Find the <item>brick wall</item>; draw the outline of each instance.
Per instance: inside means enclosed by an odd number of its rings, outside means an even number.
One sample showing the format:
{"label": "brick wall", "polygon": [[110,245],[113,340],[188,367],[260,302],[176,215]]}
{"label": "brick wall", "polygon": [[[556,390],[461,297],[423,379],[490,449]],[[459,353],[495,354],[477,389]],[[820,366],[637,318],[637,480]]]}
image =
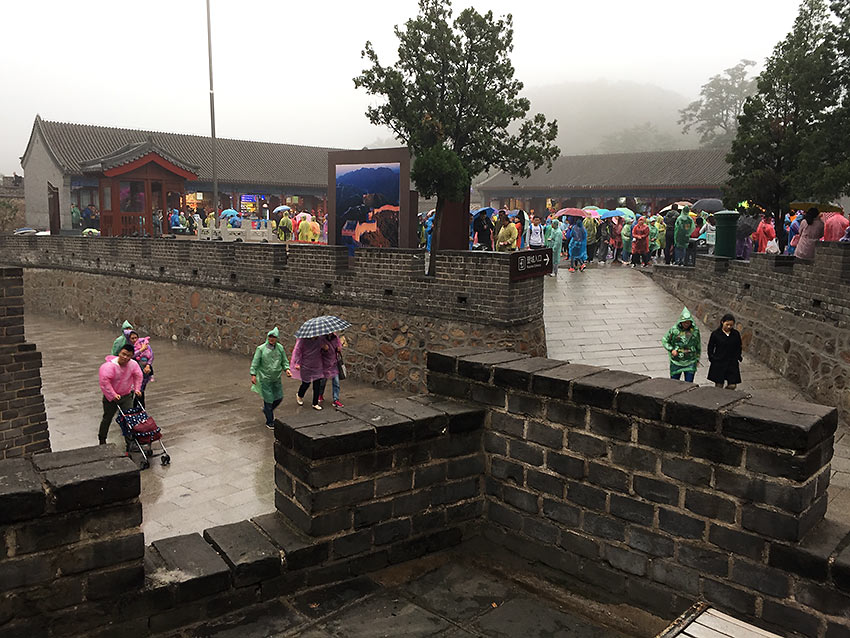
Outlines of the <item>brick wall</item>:
{"label": "brick wall", "polygon": [[428,389],[435,394],[483,402],[491,406],[483,441],[485,456],[485,535],[539,565],[541,574],[589,595],[633,604],[670,619],[699,598],[773,629],[810,636],[846,636],[850,630],[849,528],[823,519],[827,504],[827,490],[837,410],[808,403],[780,402],[746,394],[546,359],[467,349],[428,354]]}
{"label": "brick wall", "polygon": [[27,456],[36,452],[49,451],[50,447],[43,397],[40,393],[41,383],[40,373],[41,357],[34,344],[26,343],[24,331],[24,289],[22,268],[0,267],[0,459]]}
{"label": "brick wall", "polygon": [[543,316],[542,278],[510,283],[509,278],[509,254],[459,251],[441,253],[437,261],[437,276],[428,278],[424,273],[424,251],[396,249],[360,249],[350,261],[345,247],[302,244],[252,244],[128,238],[20,237],[0,235],[0,251],[4,262],[13,265],[126,276],[131,278],[262,294],[270,297],[376,309],[501,326],[521,326]]}
{"label": "brick wall", "polygon": [[813,400],[838,407],[842,418],[850,417],[850,243],[819,243],[814,261],[803,261],[792,257],[757,254],[748,262],[711,257],[698,257],[696,268],[655,266],[652,278],[664,288],[684,301],[697,316],[712,327],[718,324],[721,316],[727,312],[734,313],[741,332],[744,350],[794,382]]}
{"label": "brick wall", "polygon": [[77,320],[119,324],[128,318],[140,332],[250,355],[273,324],[280,327],[284,347],[291,353],[294,332],[309,317],[326,314],[341,316],[354,324],[345,334],[349,344],[347,363],[352,378],[420,393],[424,388],[426,350],[473,345],[545,355],[546,345],[542,308],[542,279],[509,283],[507,255],[464,252],[445,253],[439,257],[437,277],[425,277],[422,251],[371,249],[360,251],[351,261],[343,248],[311,245],[253,245],[184,241],[126,239],[122,238],[0,237],[2,259],[25,265],[26,311],[61,314]]}

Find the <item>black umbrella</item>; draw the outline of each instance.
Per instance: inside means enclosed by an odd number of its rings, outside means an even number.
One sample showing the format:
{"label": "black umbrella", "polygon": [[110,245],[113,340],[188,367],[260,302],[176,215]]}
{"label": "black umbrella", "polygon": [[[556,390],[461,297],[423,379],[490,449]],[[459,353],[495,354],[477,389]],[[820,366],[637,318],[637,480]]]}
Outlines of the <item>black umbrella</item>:
{"label": "black umbrella", "polygon": [[711,213],[720,212],[718,211],[725,210],[721,199],[709,198],[698,200],[692,207],[693,212],[700,213],[704,212]]}

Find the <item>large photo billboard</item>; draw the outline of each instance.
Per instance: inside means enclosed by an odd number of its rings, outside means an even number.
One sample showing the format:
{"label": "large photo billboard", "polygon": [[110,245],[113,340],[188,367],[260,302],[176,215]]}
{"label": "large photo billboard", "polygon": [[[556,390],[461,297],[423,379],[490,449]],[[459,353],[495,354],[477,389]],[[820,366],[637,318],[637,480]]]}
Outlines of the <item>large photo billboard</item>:
{"label": "large photo billboard", "polygon": [[411,219],[411,214],[410,171],[410,156],[407,148],[393,148],[355,151],[329,152],[328,182],[329,202],[328,237],[329,243],[348,246],[352,255],[356,248],[415,248],[414,240],[416,224]]}
{"label": "large photo billboard", "polygon": [[336,243],[357,247],[361,246],[395,248],[399,246],[399,220],[401,196],[400,185],[400,162],[389,163],[337,164],[335,170],[335,182]]}

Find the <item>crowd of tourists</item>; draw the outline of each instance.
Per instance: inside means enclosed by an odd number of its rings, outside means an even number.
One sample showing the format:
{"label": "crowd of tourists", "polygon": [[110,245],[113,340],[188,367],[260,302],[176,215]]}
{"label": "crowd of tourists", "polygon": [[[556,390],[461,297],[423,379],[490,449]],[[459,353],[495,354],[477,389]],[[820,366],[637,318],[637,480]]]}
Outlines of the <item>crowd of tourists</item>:
{"label": "crowd of tourists", "polygon": [[[283,398],[282,377],[294,377],[302,382],[295,396],[297,404],[302,406],[308,389],[312,386],[312,408],[321,411],[327,382],[331,380],[332,404],[336,409],[344,407],[340,400],[340,379],[345,376],[342,351],[346,344],[344,337],[334,333],[308,338],[296,338],[291,361],[279,339],[279,329],[275,327],[267,333],[265,342],[257,347],[250,365],[251,390],[262,397],[265,425],[273,429],[274,411]],[[114,340],[109,354],[99,369],[99,383],[102,394],[103,415],[99,426],[98,439],[100,444],[106,444],[109,427],[119,410],[127,412],[138,403],[143,409],[146,404],[145,393],[147,385],[154,380],[154,355],[149,336],[141,337],[129,321],[124,321],[121,334]]]}
{"label": "crowd of tourists", "polygon": [[[548,247],[553,249],[553,276],[557,275],[561,259],[567,259],[569,272],[583,272],[590,262],[619,264],[636,268],[658,263],[684,265],[687,249],[692,239],[713,246],[716,227],[713,215],[694,213],[687,205],[681,208],[675,203],[669,209],[657,214],[637,214],[626,208],[610,211],[589,207],[585,209],[567,209],[549,214],[545,218],[519,210],[514,211],[483,209],[471,215],[470,230],[470,248],[474,250],[494,250],[502,252]],[[420,239],[426,249],[430,249],[430,219],[425,218],[420,231]]]}

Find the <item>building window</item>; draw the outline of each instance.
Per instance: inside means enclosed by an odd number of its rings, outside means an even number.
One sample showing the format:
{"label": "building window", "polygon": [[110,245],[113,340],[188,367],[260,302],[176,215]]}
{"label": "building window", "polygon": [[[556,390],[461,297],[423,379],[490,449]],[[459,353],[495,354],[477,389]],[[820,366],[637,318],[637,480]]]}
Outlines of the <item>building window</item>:
{"label": "building window", "polygon": [[143,181],[121,181],[119,184],[119,190],[120,212],[133,212],[140,213],[145,211],[145,186]]}
{"label": "building window", "polygon": [[112,206],[111,190],[111,186],[105,185],[103,187],[103,203],[102,210],[111,210]]}

